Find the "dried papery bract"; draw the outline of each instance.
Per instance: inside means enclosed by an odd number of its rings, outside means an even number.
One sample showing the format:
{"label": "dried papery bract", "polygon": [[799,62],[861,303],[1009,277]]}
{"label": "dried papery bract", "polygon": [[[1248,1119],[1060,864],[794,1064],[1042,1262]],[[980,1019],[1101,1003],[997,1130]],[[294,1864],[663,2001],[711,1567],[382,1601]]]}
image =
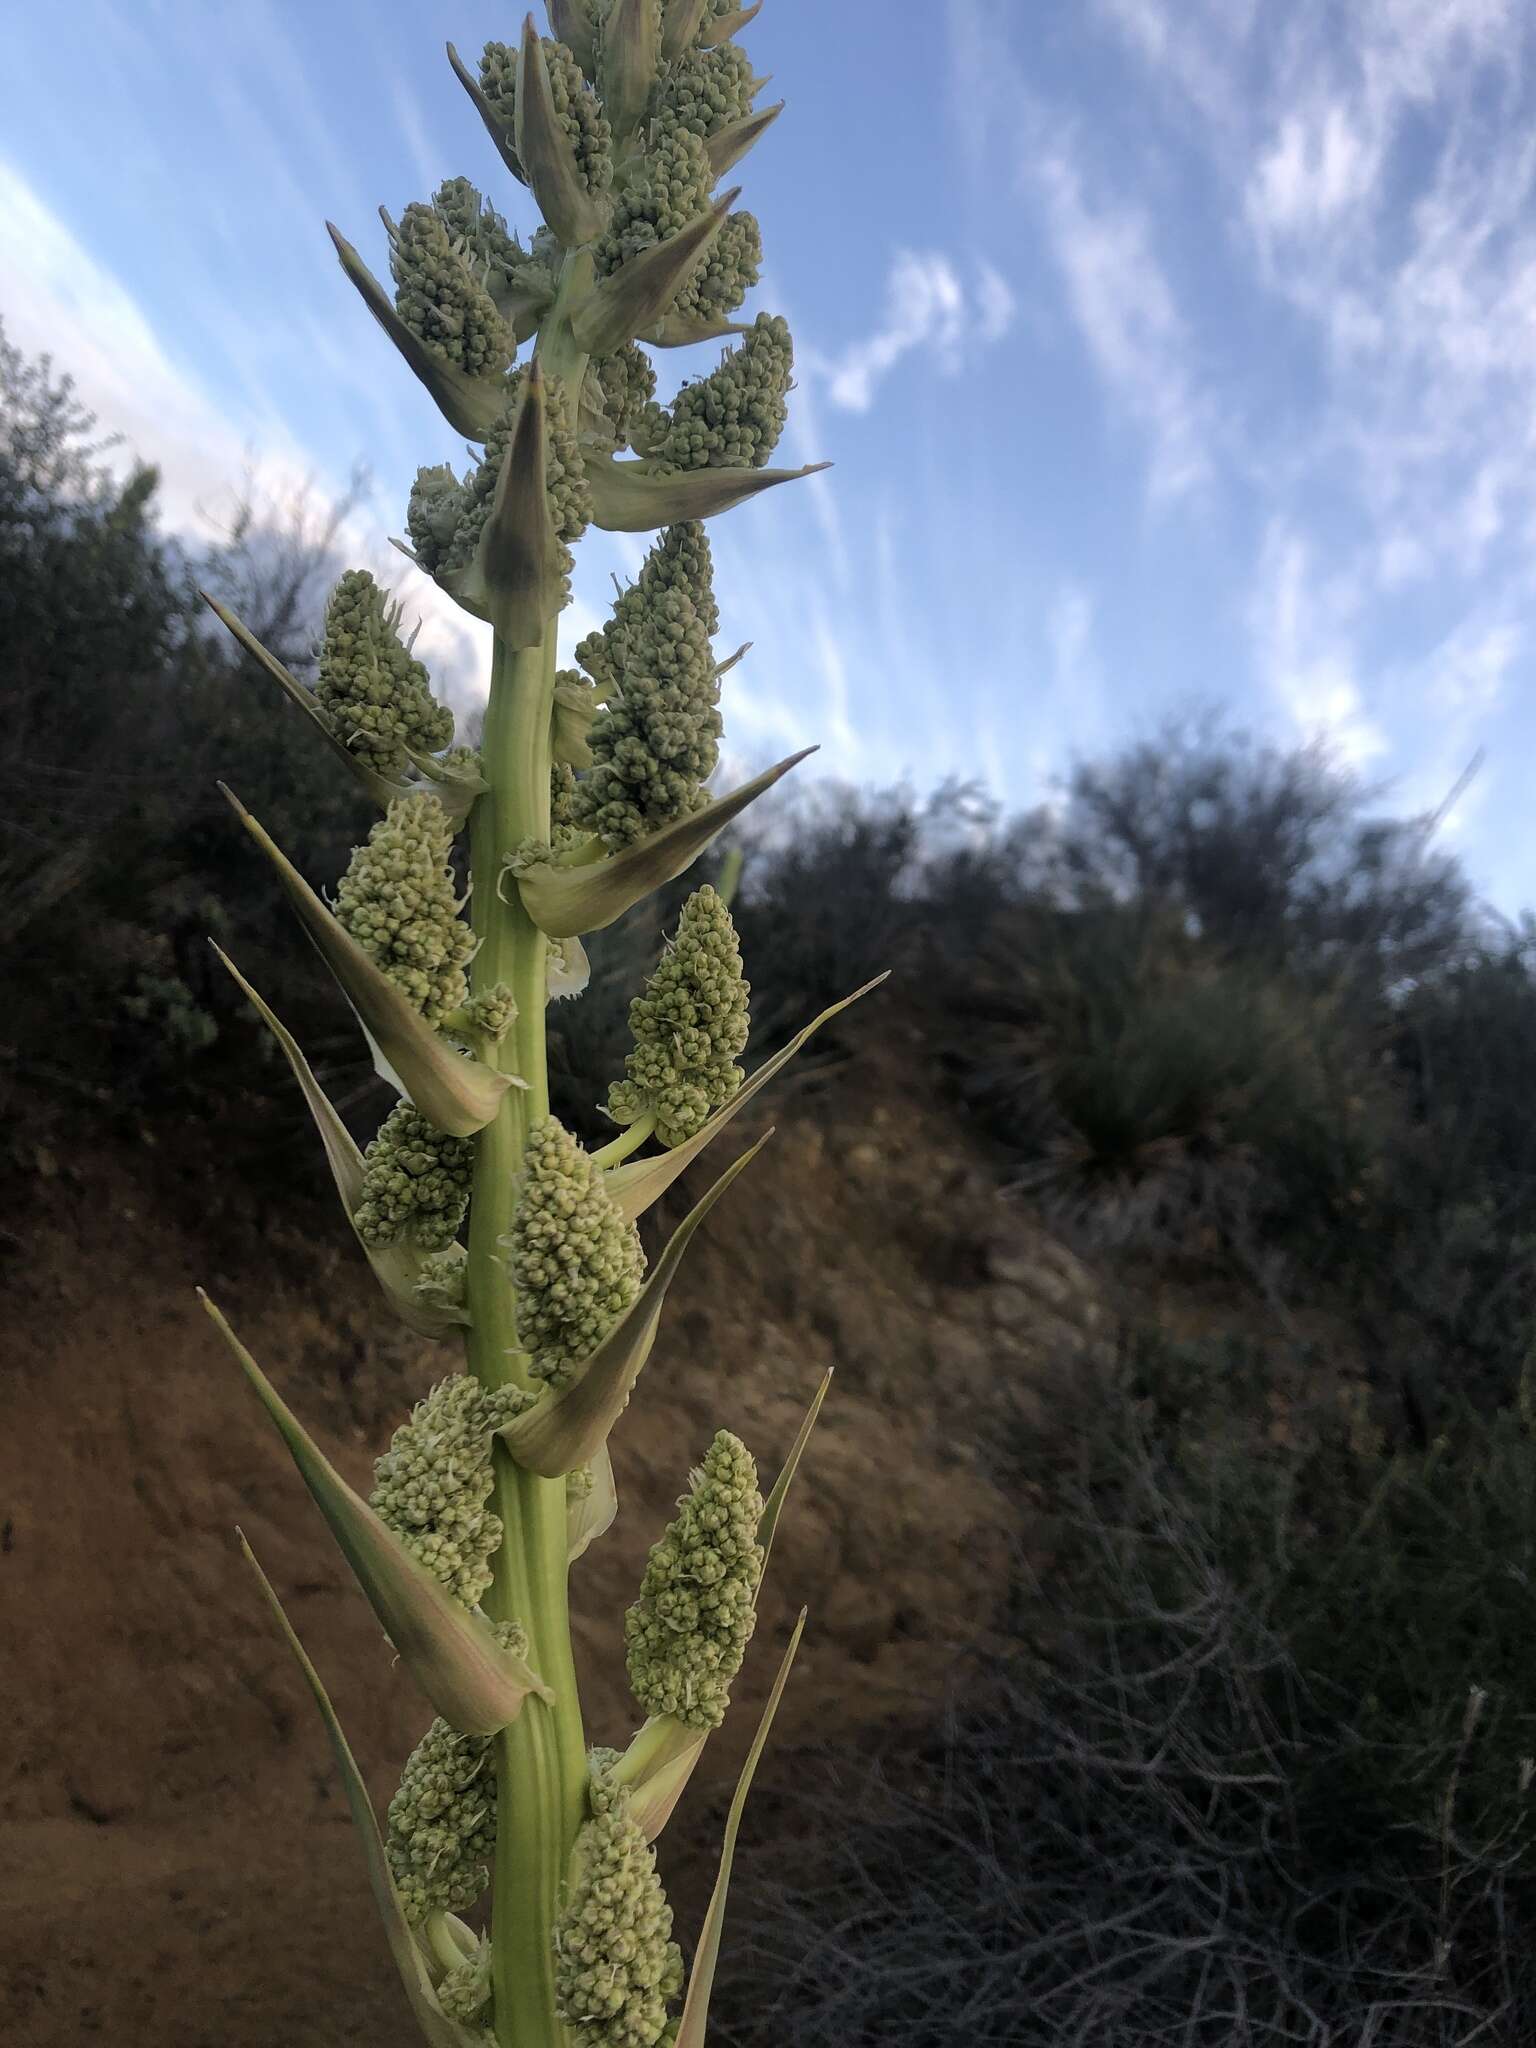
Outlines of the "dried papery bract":
{"label": "dried papery bract", "polygon": [[[332,590],[313,692],[220,606],[218,616],[364,800],[351,864],[323,887],[302,875],[238,800],[234,810],[353,1009],[389,1090],[371,1137],[351,1134],[292,1034],[226,960],[284,1057],[313,1117],[337,1193],[391,1309],[437,1351],[418,1400],[378,1457],[367,1497],[351,1486],[302,1423],[303,1389],[279,1359],[276,1386],[210,1303],[209,1313],[357,1578],[395,1655],[433,1709],[381,1823],[323,1685],[264,1578],[260,1586],[320,1708],[410,2010],[434,2048],[702,2048],[742,1803],[801,1634],[797,1625],[730,1813],[717,1884],[688,1976],[652,1847],[728,1703],[755,1626],[762,1573],[826,1383],[764,1499],[753,1449],[718,1417],[613,1637],[630,1673],[637,1716],[589,1750],[572,1655],[567,1576],[618,1512],[609,1443],[642,1379],[669,1370],[665,1299],[691,1243],[767,1139],[725,1162],[648,1265],[635,1221],[847,999],[748,1072],[749,990],[724,884],[694,888],[630,1008],[632,1049],[603,1092],[613,1138],[590,1150],[549,1113],[545,1006],[586,986],[583,940],[677,877],[803,753],[717,794],[724,671],[710,545],[702,523],[810,470],[770,467],[792,387],[793,344],[781,317],[743,309],[762,267],[759,223],[718,186],[776,119],[735,36],[758,10],[729,0],[550,0],[549,33],[514,19],[474,64],[448,53],[482,126],[479,171],[382,214],[388,242],[367,260],[333,228],[342,270],[446,422],[403,508],[401,549],[494,638],[480,749],[459,748],[396,598],[360,568]],[[581,537],[590,525],[650,536],[638,577],[561,668],[556,647]],[[661,401],[654,351],[724,339],[720,360]]]}

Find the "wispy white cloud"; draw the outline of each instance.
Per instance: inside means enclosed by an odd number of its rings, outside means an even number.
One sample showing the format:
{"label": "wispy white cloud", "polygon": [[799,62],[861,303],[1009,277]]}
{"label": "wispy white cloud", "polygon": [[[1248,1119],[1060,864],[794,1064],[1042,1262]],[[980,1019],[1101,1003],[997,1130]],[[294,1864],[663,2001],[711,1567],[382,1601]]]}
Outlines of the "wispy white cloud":
{"label": "wispy white cloud", "polygon": [[1106,191],[1093,191],[1065,136],[1041,156],[1026,163],[1025,178],[1040,203],[1050,249],[1066,287],[1069,307],[1098,372],[1115,399],[1146,432],[1150,446],[1149,487],[1154,498],[1172,500],[1204,483],[1212,472],[1215,422],[1197,377],[1193,337],[1156,250],[1150,221],[1138,207]]}
{"label": "wispy white cloud", "polygon": [[956,375],[976,349],[994,344],[1010,330],[1016,310],[1013,293],[999,271],[985,260],[971,266],[973,282],[968,286],[955,262],[941,251],[898,250],[887,278],[885,315],[880,326],[830,359],[813,359],[835,404],[859,413],[871,407],[879,384],[905,356],[918,352],[943,375]]}
{"label": "wispy white cloud", "polygon": [[1319,570],[1306,537],[1277,517],[1268,527],[1248,618],[1256,665],[1280,707],[1303,737],[1326,739],[1340,760],[1358,767],[1390,751],[1390,741],[1365,702],[1352,636],[1358,621],[1362,594],[1347,576]]}

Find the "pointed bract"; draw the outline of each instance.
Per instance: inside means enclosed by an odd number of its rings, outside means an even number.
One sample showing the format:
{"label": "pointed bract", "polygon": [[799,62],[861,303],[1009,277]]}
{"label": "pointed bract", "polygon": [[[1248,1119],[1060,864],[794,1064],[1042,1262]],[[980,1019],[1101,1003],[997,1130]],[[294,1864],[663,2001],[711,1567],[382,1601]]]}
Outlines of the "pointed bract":
{"label": "pointed bract", "polygon": [[492,623],[512,650],[535,644],[542,638],[547,618],[561,607],[562,598],[558,548],[547,488],[547,447],[545,381],[536,356],[524,379],[518,411],[498,481],[490,515],[477,552],[477,567]]}
{"label": "pointed bract", "polygon": [[606,223],[608,209],[588,188],[573,146],[558,116],[544,47],[531,14],[526,17],[518,54],[515,131],[515,151],[546,222],[566,248],[577,248],[594,239]]}
{"label": "pointed bract", "polygon": [[551,938],[575,937],[607,927],[638,901],[681,874],[727,824],[816,748],[808,748],[782,761],[734,791],[606,859],[584,867],[563,869],[549,864],[536,865],[516,874],[517,887],[530,917]]}
{"label": "pointed bract", "polygon": [[303,925],[353,1007],[375,1051],[382,1077],[391,1080],[440,1131],[467,1138],[490,1122],[502,1096],[515,1080],[459,1053],[424,1021],[399,989],[358,944],[230,790],[220,785],[247,832],[268,858]]}
{"label": "pointed bract", "polygon": [[406,1918],[386,1857],[383,1836],[365,1782],[323,1684],[242,1531],[237,1531],[241,1552],[257,1578],[264,1597],[312,1695],[326,1731],[350,1815],[361,1839],[370,1886],[383,1923],[386,1937],[410,2006],[429,2048],[482,2048],[483,2034],[449,2019],[440,2008],[422,1951]]}
{"label": "pointed bract", "polygon": [[414,1292],[426,1262],[425,1255],[404,1244],[376,1250],[363,1243],[354,1221],[362,1198],[364,1170],[361,1152],[312,1071],[296,1039],[216,943],[211,942],[216,955],[262,1019],[288,1061],[320,1135],[345,1214],[390,1305],[413,1332],[438,1341],[460,1331],[468,1318],[462,1313],[444,1313],[425,1305]]}
{"label": "pointed bract", "polygon": [[732,1800],[725,1828],[716,1882],[709,1902],[694,1958],[683,2011],[673,2048],[705,2048],[710,2004],[720,1949],[726,1906],[736,1844],[747,1798],[803,1634],[806,1613],[802,1610],[776,1677]]}
{"label": "pointed bract", "polygon": [[505,379],[501,376],[472,376],[435,354],[401,319],[389,296],[363,263],[355,249],[331,223],[326,224],[344,271],[376,319],[451,426],[468,438],[482,441],[505,404]]}
{"label": "pointed bract", "polygon": [[711,48],[731,39],[753,20],[761,10],[762,0],[754,0],[752,5],[710,17],[704,22],[698,33],[697,40],[701,47]]}
{"label": "pointed bract", "polygon": [[674,522],[707,519],[744,502],[774,486],[822,472],[832,465],[826,461],[795,469],[708,467],[668,474],[654,473],[643,464],[594,455],[586,467],[592,496],[594,523],[603,530],[640,533]]}
{"label": "pointed bract", "polygon": [[602,26],[598,56],[598,86],[617,143],[622,146],[633,135],[647,107],[661,57],[660,0],[610,0]]}
{"label": "pointed bract", "polygon": [[593,355],[603,356],[662,322],[668,309],[718,235],[741,191],[737,187],[673,236],[633,255],[602,279],[572,318],[572,331],[579,347]]}
{"label": "pointed bract", "polygon": [[506,123],[500,119],[478,81],[461,60],[453,43],[449,42],[446,47],[451,67],[473,103],[506,168],[523,184],[529,182],[517,152],[514,139]]}
{"label": "pointed bract", "polygon": [[763,109],[755,111],[706,137],[705,146],[711,168],[717,178],[722,177],[745,156],[783,111],[785,102],[781,101]]}
{"label": "pointed bract", "polygon": [[665,62],[673,63],[683,56],[695,43],[703,18],[707,0],[665,0],[662,42],[662,55]]}
{"label": "pointed bract", "polygon": [[210,1299],[199,1289],[199,1297],[285,1443],[304,1482],[348,1562],[390,1642],[438,1713],[455,1728],[470,1734],[495,1734],[516,1716],[529,1692],[554,1697],[525,1663],[500,1647],[486,1622],[472,1614],[422,1565],[324,1457]]}
{"label": "pointed bract", "polygon": [[675,1231],[635,1300],[561,1392],[540,1402],[497,1432],[517,1463],[546,1477],[559,1477],[589,1462],[603,1446],[624,1409],[652,1347],[667,1292],[692,1238],[712,1207],[768,1141],[771,1130],[726,1170]]}

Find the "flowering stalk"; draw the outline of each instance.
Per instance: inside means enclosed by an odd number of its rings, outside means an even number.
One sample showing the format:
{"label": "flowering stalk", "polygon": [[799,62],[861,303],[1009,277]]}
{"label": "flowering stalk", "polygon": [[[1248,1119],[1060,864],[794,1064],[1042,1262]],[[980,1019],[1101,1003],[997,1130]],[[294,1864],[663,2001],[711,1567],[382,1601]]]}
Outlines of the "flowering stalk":
{"label": "flowering stalk", "polygon": [[[396,1102],[361,1153],[282,1023],[226,960],[282,1048],[315,1118],[345,1211],[394,1312],[448,1350],[447,1371],[396,1432],[365,1501],[344,1482],[212,1305],[208,1309],[285,1442],[397,1653],[435,1711],[381,1823],[315,1670],[261,1581],[322,1712],[407,1998],[432,2048],[701,2048],[741,1803],[799,1637],[796,1629],[733,1804],[717,1882],[687,1987],[652,1847],[715,1726],[747,1649],[772,1535],[823,1391],[765,1500],[751,1451],[725,1428],[714,1435],[650,1561],[623,1630],[639,1722],[624,1748],[588,1748],[572,1656],[567,1575],[617,1512],[608,1442],[656,1342],[667,1290],[696,1230],[760,1144],[721,1174],[647,1270],[635,1221],[827,1017],[747,1077],[737,1062],[748,1040],[748,986],[724,888],[695,890],[630,1015],[634,1047],[606,1097],[614,1138],[588,1151],[549,1114],[545,1006],[584,986],[582,939],[679,874],[793,759],[723,797],[709,792],[721,735],[716,607],[704,520],[802,472],[767,466],[784,422],[793,348],[781,318],[735,319],[759,275],[758,223],[715,189],[774,119],[734,35],[758,10],[726,0],[549,0],[554,37],[489,44],[475,70],[448,51],[500,163],[542,216],[525,244],[466,178],[388,217],[390,292],[332,228],[344,271],[455,433],[482,451],[465,476],[442,464],[420,470],[407,508],[408,555],[495,636],[481,748],[452,747],[452,720],[403,634],[400,607],[362,570],[344,575],[328,603],[316,690],[307,691],[228,610],[214,609],[380,812],[329,904],[231,798],[358,1017]],[[588,525],[656,535],[637,580],[562,670],[556,644],[577,542]],[[660,404],[653,353],[732,337],[718,365]],[[468,832],[468,892],[454,878],[454,843]]]}

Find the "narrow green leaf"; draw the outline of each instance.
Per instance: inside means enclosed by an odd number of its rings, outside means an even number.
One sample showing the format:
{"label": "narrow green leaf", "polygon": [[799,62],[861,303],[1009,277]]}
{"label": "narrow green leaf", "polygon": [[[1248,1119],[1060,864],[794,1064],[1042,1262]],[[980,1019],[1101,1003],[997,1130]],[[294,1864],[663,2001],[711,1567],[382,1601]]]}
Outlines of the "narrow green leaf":
{"label": "narrow green leaf", "polygon": [[406,1918],[388,1862],[384,1839],[362,1775],[326,1690],[242,1531],[236,1531],[241,1551],[255,1575],[272,1614],[312,1694],[327,1734],[352,1819],[361,1839],[369,1881],[406,1995],[425,2040],[434,2048],[482,2048],[483,2034],[449,2019],[440,2009],[422,1951]]}
{"label": "narrow green leaf", "polygon": [[828,1022],[888,978],[888,970],[845,998],[823,1011],[748,1077],[733,1097],[690,1138],[660,1154],[630,1161],[606,1171],[603,1184],[631,1221],[636,1220],[743,1107],[795,1057],[809,1039]]}
{"label": "narrow green leaf", "polygon": [[667,1292],[690,1241],[714,1205],[772,1135],[771,1129],[721,1175],[673,1234],[637,1297],[595,1351],[578,1367],[574,1381],[504,1425],[498,1433],[516,1462],[546,1477],[560,1477],[596,1457],[625,1408],[653,1344]]}
{"label": "narrow green leaf", "polygon": [[299,1472],[393,1646],[436,1711],[456,1729],[469,1734],[495,1734],[516,1716],[530,1691],[549,1701],[553,1693],[523,1660],[500,1648],[485,1621],[455,1600],[324,1457],[207,1295],[199,1288],[199,1297],[284,1441]]}
{"label": "narrow green leaf", "polygon": [[705,147],[714,177],[719,179],[745,156],[783,111],[785,102],[781,101],[750,113],[738,121],[724,126],[706,139]]}
{"label": "narrow green leaf", "polygon": [[706,0],[666,0],[662,41],[662,55],[665,62],[674,63],[691,48],[703,17]]}
{"label": "narrow green leaf", "polygon": [[272,864],[305,929],[348,998],[375,1049],[375,1064],[437,1129],[459,1137],[468,1137],[492,1121],[502,1096],[515,1080],[459,1053],[424,1021],[398,988],[355,941],[234,794],[220,784],[242,824]]}
{"label": "narrow green leaf", "polygon": [[[318,1130],[348,1223],[356,1235],[355,1215],[362,1199],[363,1165],[361,1153],[336,1110],[320,1086],[297,1041],[221,948],[210,940],[217,957],[261,1017],[287,1059]],[[461,1332],[468,1315],[432,1310],[417,1301],[412,1288],[423,1264],[423,1255],[401,1244],[381,1251],[358,1240],[391,1307],[413,1331],[437,1341]]]}
{"label": "narrow green leaf", "polygon": [[817,749],[809,747],[770,768],[736,790],[608,858],[580,867],[562,868],[547,862],[518,871],[516,880],[525,910],[550,938],[572,938],[606,927],[648,894],[682,873],[732,818]]}
{"label": "narrow green leaf", "polygon": [[753,4],[726,15],[716,17],[704,25],[700,40],[702,47],[714,47],[733,38],[740,30],[751,22],[761,10],[762,0],[755,0]]}
{"label": "narrow green leaf", "polygon": [[344,271],[375,318],[451,426],[471,440],[483,441],[506,405],[505,378],[472,376],[433,353],[401,320],[389,296],[362,261],[356,250],[329,221],[327,227]]}
{"label": "narrow green leaf", "polygon": [[568,250],[592,241],[602,230],[609,210],[588,191],[572,146],[556,112],[546,56],[531,13],[525,19],[517,61],[514,140],[515,152],[548,226]]}
{"label": "narrow green leaf", "polygon": [[726,1822],[716,1882],[707,1909],[695,1956],[674,2048],[705,2048],[710,2001],[719,1957],[733,1859],[746,1801],[804,1631],[806,1612],[802,1608],[736,1788]]}
{"label": "narrow green leaf", "polygon": [[673,236],[629,258],[599,283],[572,317],[572,330],[579,348],[593,355],[606,355],[665,317],[665,312],[718,235],[740,191],[738,187]]}
{"label": "narrow green leaf", "polygon": [[590,1546],[612,1526],[617,1514],[618,1505],[615,1480],[609,1448],[606,1442],[591,1461],[593,1485],[587,1494],[569,1502],[567,1513],[568,1562],[573,1564]]}
{"label": "narrow green leaf", "polygon": [[776,1529],[783,1512],[784,1504],[832,1381],[833,1369],[829,1368],[824,1375],[776,1481],[766,1500],[758,1531],[758,1540],[764,1552],[763,1563],[758,1588],[759,1596],[766,1574]]}
{"label": "narrow green leaf", "polygon": [[451,67],[473,103],[504,165],[518,181],[526,185],[529,181],[516,150],[514,139],[486,97],[477,79],[462,62],[451,40],[445,47]]}
{"label": "narrow green leaf", "polygon": [[592,454],[585,467],[594,505],[594,523],[604,530],[641,533],[675,522],[707,519],[744,502],[774,486],[815,474],[832,466],[827,461],[794,469],[706,468],[661,475],[649,473],[642,464]]}

